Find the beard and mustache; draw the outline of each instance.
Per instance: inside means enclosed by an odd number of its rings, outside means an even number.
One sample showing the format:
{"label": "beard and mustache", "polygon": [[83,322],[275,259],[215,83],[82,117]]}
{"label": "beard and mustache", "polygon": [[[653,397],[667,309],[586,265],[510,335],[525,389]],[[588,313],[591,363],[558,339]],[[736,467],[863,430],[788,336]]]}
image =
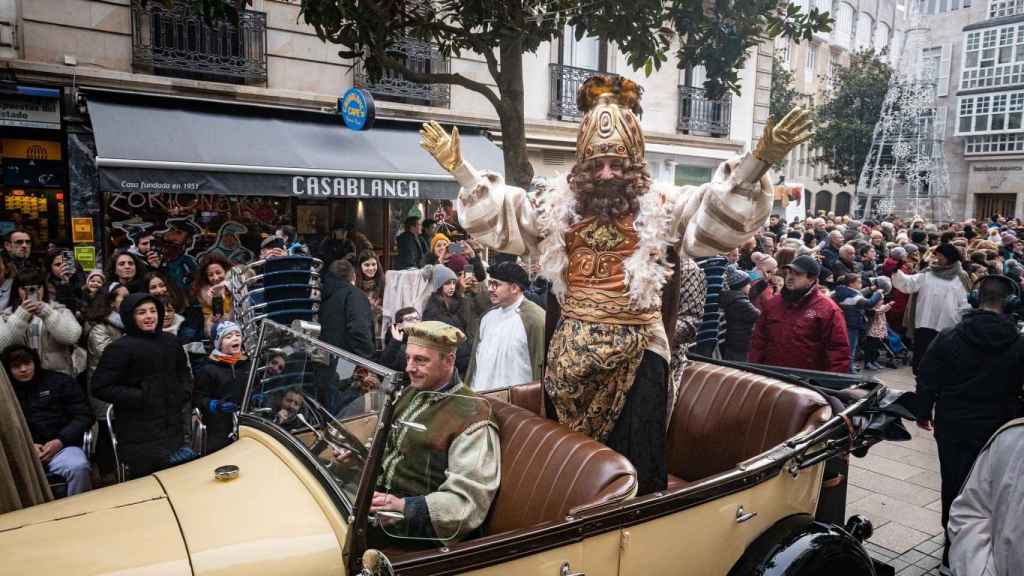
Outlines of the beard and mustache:
{"label": "beard and mustache", "polygon": [[633,164],[627,162],[623,169],[623,177],[604,180],[600,180],[596,177],[601,168],[599,160],[592,159],[575,165],[570,174],[569,181],[576,200],[576,212],[583,217],[595,217],[611,220],[616,220],[623,215],[636,213],[639,207],[638,202],[639,197],[648,191],[650,186],[650,179],[644,164]]}

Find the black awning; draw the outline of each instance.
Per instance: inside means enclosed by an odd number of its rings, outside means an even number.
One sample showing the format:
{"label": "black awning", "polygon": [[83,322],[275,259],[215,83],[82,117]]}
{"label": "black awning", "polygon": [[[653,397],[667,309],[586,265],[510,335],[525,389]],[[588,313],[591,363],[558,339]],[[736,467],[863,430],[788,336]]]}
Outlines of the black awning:
{"label": "black awning", "polygon": [[[101,191],[122,192],[283,196],[311,199],[373,198],[392,199],[454,199],[459,186],[419,145],[419,134],[411,123],[408,129],[385,127],[359,132],[346,128],[338,116],[275,108],[169,98],[130,96],[117,93],[93,92],[87,93],[88,108],[96,138]],[[462,153],[474,166],[502,169],[502,152],[482,134],[467,134],[462,137]]]}

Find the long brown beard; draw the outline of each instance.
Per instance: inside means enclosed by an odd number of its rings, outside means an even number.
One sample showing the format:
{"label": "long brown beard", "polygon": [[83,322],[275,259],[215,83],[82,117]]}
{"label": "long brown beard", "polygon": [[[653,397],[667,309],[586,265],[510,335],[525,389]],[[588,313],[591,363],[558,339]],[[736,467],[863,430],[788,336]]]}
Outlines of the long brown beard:
{"label": "long brown beard", "polygon": [[624,177],[620,179],[601,181],[594,178],[600,169],[599,160],[592,159],[575,165],[568,178],[576,200],[576,213],[583,217],[596,217],[600,219],[615,220],[626,214],[635,214],[638,210],[638,198],[648,191],[650,186],[650,178],[646,170],[646,165],[627,163],[623,170]]}

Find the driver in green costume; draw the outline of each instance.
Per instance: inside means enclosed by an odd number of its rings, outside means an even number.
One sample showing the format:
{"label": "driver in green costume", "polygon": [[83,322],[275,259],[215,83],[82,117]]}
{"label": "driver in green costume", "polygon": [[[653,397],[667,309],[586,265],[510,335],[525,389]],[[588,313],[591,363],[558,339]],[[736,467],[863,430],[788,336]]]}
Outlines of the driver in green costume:
{"label": "driver in green costume", "polygon": [[449,542],[463,539],[483,524],[498,488],[500,480],[500,448],[498,428],[487,403],[462,382],[455,369],[455,351],[465,338],[461,331],[443,322],[427,321],[407,327],[407,373],[411,384],[397,399],[395,418],[387,443],[377,487],[369,510],[376,513],[385,533],[391,536]]}

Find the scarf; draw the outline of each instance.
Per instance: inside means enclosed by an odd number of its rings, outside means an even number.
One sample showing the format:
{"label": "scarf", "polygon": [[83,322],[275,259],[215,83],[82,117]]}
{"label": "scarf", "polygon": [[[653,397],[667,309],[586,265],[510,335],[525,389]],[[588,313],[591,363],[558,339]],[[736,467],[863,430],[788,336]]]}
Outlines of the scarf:
{"label": "scarf", "polygon": [[234,365],[243,360],[244,360],[244,355],[240,352],[230,355],[220,351],[219,349],[215,349],[209,356],[211,360],[230,365]]}
{"label": "scarf", "polygon": [[960,262],[954,262],[953,264],[944,266],[931,265],[928,269],[934,275],[944,280],[949,281],[959,278],[963,284],[966,291],[970,292],[972,288],[969,278],[964,272]]}

